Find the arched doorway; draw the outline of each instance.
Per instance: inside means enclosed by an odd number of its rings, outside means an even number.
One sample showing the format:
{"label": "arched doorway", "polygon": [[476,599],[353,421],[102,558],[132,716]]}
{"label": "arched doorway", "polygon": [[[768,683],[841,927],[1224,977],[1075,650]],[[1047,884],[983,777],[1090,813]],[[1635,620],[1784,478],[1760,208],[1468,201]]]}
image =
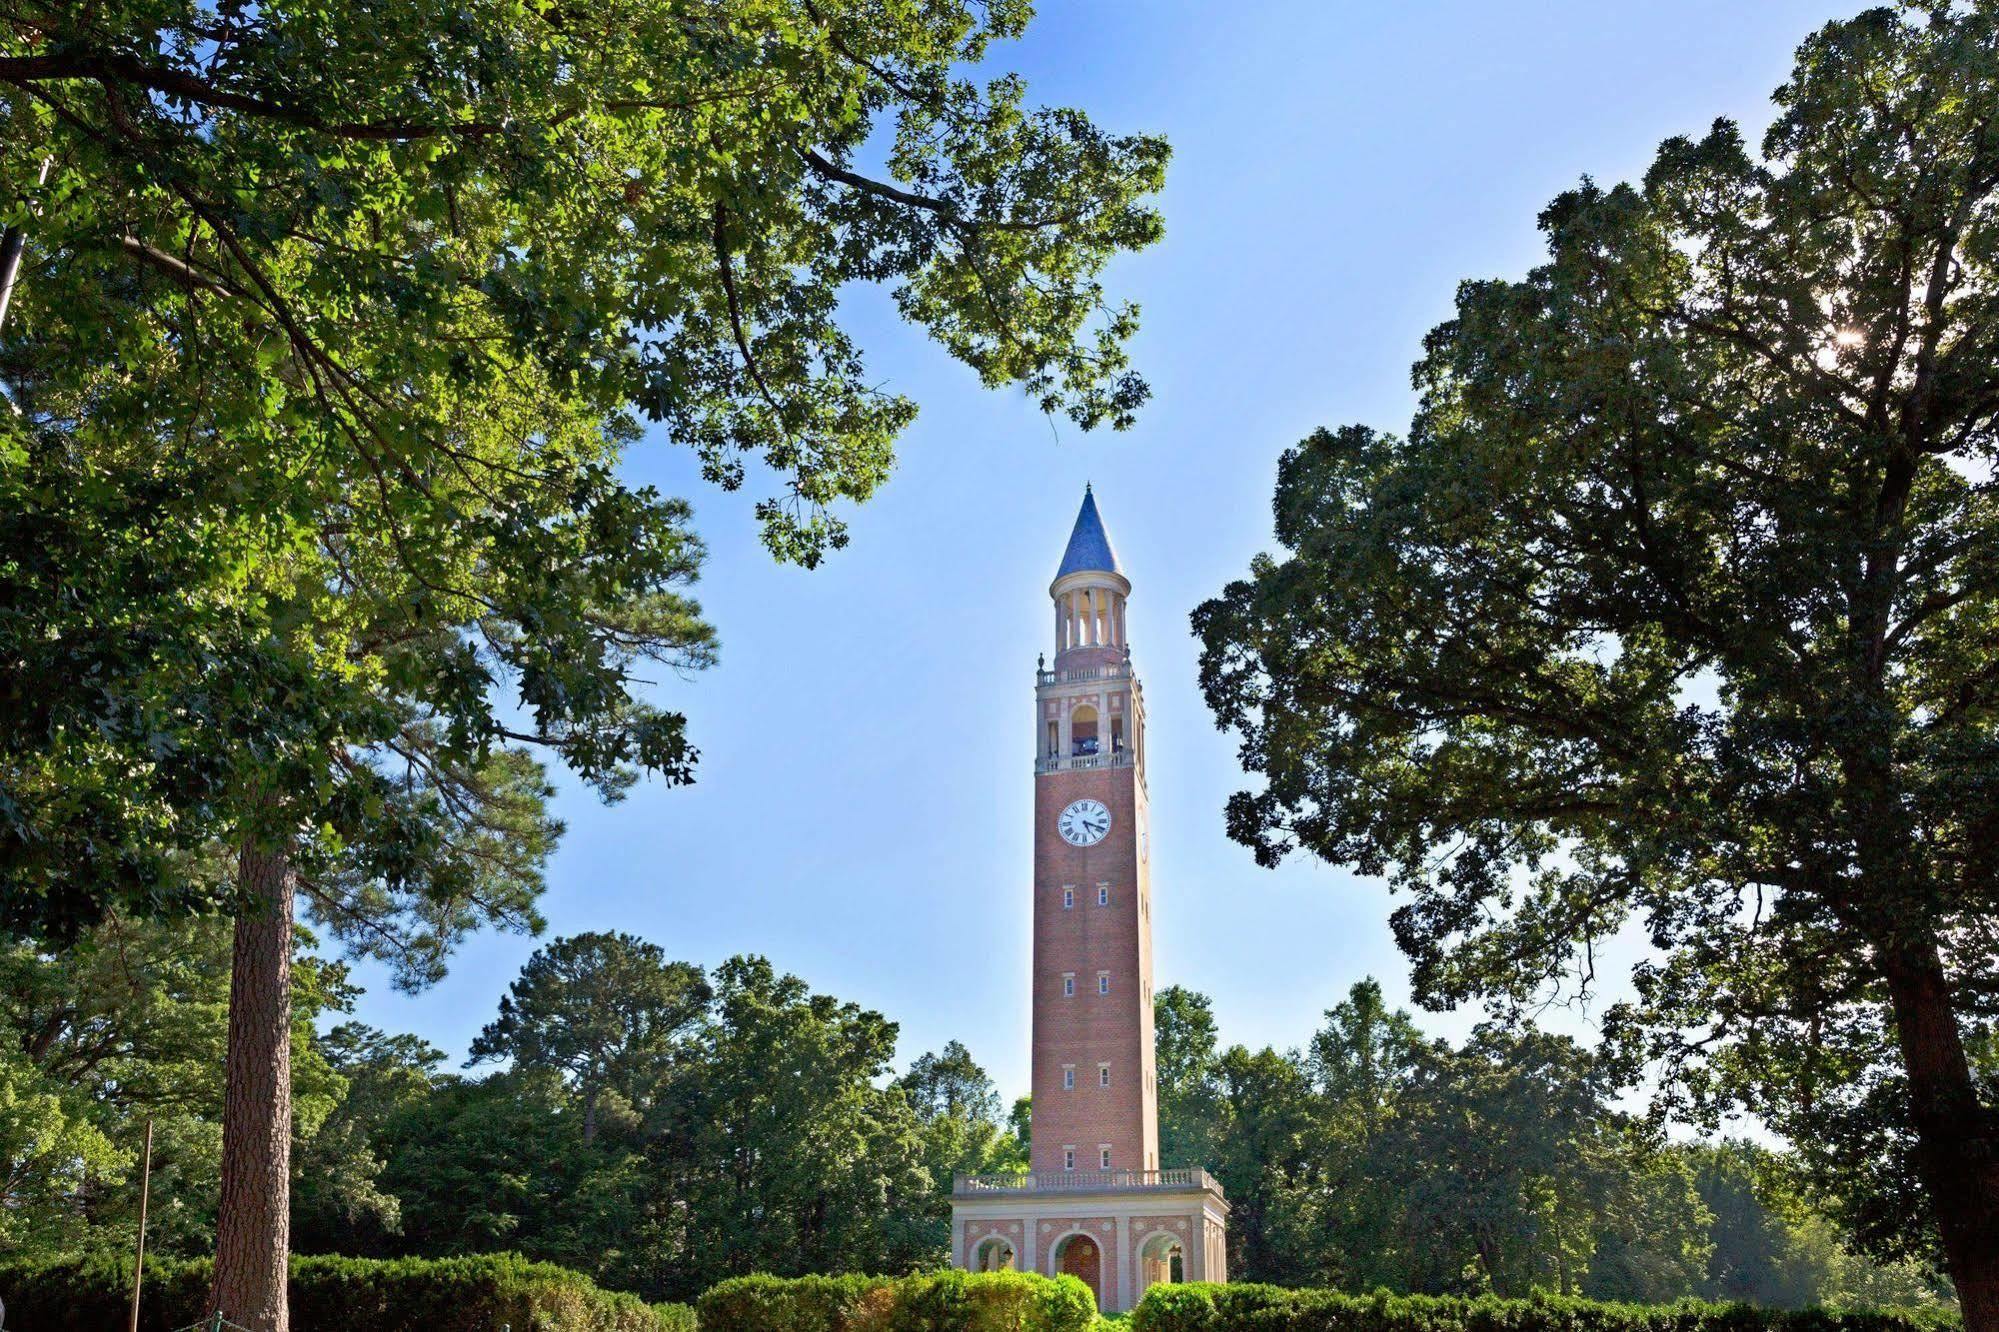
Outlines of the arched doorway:
{"label": "arched doorway", "polygon": [[980,1272],[1012,1271],[1016,1265],[1016,1255],[1013,1246],[1003,1238],[994,1236],[981,1241],[974,1250],[972,1270]]}
{"label": "arched doorway", "polygon": [[1076,1233],[1065,1237],[1059,1242],[1055,1251],[1053,1268],[1057,1275],[1072,1275],[1083,1281],[1096,1297],[1099,1307],[1103,1307],[1104,1299],[1101,1281],[1102,1271],[1102,1259],[1100,1247],[1091,1235]]}
{"label": "arched doorway", "polygon": [[1184,1251],[1181,1241],[1176,1235],[1161,1232],[1148,1237],[1140,1247],[1139,1260],[1139,1297],[1152,1286],[1158,1284],[1176,1284],[1186,1280]]}

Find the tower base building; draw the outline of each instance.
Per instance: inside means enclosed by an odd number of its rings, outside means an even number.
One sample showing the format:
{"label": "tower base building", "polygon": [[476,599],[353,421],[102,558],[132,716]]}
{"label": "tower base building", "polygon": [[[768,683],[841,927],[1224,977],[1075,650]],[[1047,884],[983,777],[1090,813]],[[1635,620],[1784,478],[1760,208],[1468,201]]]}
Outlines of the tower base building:
{"label": "tower base building", "polygon": [[1131,588],[1118,563],[1088,490],[1053,585],[1055,656],[1036,671],[1032,1014],[1031,1170],[1021,1175],[959,1176],[953,1191],[952,1260],[959,1268],[1076,1275],[1092,1288],[1103,1311],[1123,1312],[1160,1281],[1225,1281],[1228,1204],[1218,1183],[1201,1168],[1162,1168],[1158,1157],[1144,708],[1126,634],[1125,604]]}

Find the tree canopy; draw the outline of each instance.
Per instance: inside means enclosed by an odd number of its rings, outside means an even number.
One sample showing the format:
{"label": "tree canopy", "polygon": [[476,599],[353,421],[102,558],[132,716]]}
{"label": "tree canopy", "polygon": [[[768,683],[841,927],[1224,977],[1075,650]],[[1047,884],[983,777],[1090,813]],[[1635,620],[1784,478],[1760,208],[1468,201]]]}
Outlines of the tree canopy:
{"label": "tree canopy", "polygon": [[1622,930],[1653,945],[1605,1028],[1626,1076],[1657,1060],[1665,1110],[1704,1119],[1745,1106],[1800,1146],[1842,1198],[1852,1231],[1879,1253],[1942,1252],[1974,1328],[1999,1327],[1999,1099],[1992,1060],[1999,914],[1999,492],[1999,5],[1924,0],[1830,24],[1803,44],[1759,153],[1725,120],[1699,138],[1668,140],[1639,185],[1581,184],[1541,214],[1549,258],[1522,279],[1467,282],[1415,368],[1420,405],[1406,437],[1355,426],[1316,433],[1282,459],[1274,507],[1282,550],[1196,612],[1205,694],[1261,786],[1231,799],[1228,829],[1267,863],[1295,848],[1390,878],[1410,899],[1393,918],[1422,1000],[1447,1005],[1481,996],[1513,1011],[1594,985],[1601,946]]}

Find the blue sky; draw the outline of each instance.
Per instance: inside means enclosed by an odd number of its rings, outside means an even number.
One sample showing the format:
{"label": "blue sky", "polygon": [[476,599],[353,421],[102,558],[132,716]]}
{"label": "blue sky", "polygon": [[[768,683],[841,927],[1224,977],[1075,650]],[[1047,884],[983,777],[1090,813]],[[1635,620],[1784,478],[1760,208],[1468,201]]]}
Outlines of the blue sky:
{"label": "blue sky", "polygon": [[[1451,0],[1198,3],[1194,0],[1047,0],[1028,37],[993,58],[1026,74],[1038,101],[1085,106],[1106,127],[1163,131],[1174,144],[1163,244],[1114,268],[1112,294],[1141,301],[1145,323],[1134,353],[1155,394],[1134,431],[1085,435],[1040,417],[1017,393],[989,393],[874,296],[856,296],[851,320],[878,375],[923,404],[891,484],[852,518],[853,544],[814,573],[773,565],[755,539],[756,478],[736,497],[702,487],[683,452],[655,437],[632,455],[631,476],[692,497],[712,558],[699,594],[722,639],[721,664],[692,682],[666,681],[658,697],[685,712],[704,757],[693,788],[641,787],[615,807],[568,787],[558,805],[569,826],[543,903],[551,934],[622,928],[703,965],[757,951],[821,990],[877,1008],[901,1024],[903,1062],[954,1037],[967,1043],[1009,1096],[1026,1090],[1033,667],[1051,629],[1046,590],[1088,479],[1134,586],[1129,625],[1149,707],[1157,983],[1189,985],[1212,996],[1225,1041],[1301,1045],[1354,980],[1372,973],[1401,1001],[1408,970],[1391,943],[1383,885],[1303,859],[1266,872],[1222,834],[1221,806],[1243,778],[1199,698],[1187,614],[1268,547],[1275,458],[1314,427],[1356,422],[1397,430],[1409,416],[1408,368],[1460,279],[1518,274],[1538,259],[1537,211],[1586,173],[1606,183],[1642,173],[1659,141],[1730,115],[1759,132],[1799,39],[1858,7],[1791,0]],[[467,942],[444,983],[410,998],[364,965],[361,1019],[422,1034],[459,1059],[536,941],[489,933]],[[1476,1015],[1421,1016],[1432,1031],[1461,1034]]]}

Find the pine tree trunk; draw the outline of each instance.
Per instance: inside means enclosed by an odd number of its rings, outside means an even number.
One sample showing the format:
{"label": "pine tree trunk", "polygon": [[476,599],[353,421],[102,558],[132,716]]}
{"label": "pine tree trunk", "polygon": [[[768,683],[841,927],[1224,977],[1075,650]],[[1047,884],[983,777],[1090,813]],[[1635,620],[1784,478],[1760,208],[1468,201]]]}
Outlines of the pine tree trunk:
{"label": "pine tree trunk", "polygon": [[1918,1169],[1936,1217],[1948,1271],[1956,1288],[1966,1332],[1999,1332],[1999,1110],[1981,1104],[1971,1075],[1947,980],[1934,948],[1905,950],[1883,958],[1903,1061],[1909,1080]]}
{"label": "pine tree trunk", "polygon": [[292,940],[294,880],[287,852],[252,847],[241,852],[238,875],[246,906],[235,922],[227,1045],[220,1198],[212,1305],[230,1320],[256,1332],[288,1332],[289,1164],[292,1113],[290,1053]]}

